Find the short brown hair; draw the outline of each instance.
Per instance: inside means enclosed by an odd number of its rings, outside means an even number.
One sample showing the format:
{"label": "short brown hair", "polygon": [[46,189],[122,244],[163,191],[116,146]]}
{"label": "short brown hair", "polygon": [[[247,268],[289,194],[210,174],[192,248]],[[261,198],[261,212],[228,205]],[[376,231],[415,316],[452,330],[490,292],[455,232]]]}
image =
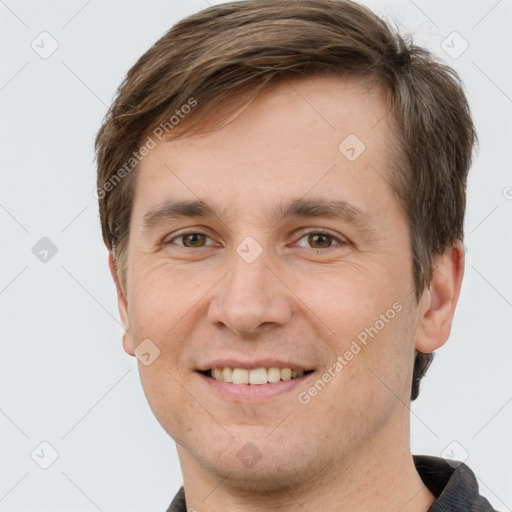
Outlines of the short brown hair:
{"label": "short brown hair", "polygon": [[[167,139],[183,135],[213,119],[225,120],[248,104],[264,89],[283,80],[323,74],[361,78],[366,83],[377,84],[383,91],[389,107],[395,145],[390,183],[408,221],[411,237],[414,289],[417,301],[431,281],[435,257],[444,253],[457,239],[462,241],[466,198],[466,180],[477,138],[462,84],[456,72],[426,50],[415,45],[367,8],[351,1],[331,0],[246,0],[217,5],[192,15],[176,24],[143,55],[127,73],[96,137],[97,184],[102,235],[106,245],[114,254],[118,279],[122,289],[126,290],[126,259],[130,219],[141,147],[165,130]],[[434,355],[416,352],[411,400],[418,396],[420,382]],[[179,127],[171,119],[179,115]]]}

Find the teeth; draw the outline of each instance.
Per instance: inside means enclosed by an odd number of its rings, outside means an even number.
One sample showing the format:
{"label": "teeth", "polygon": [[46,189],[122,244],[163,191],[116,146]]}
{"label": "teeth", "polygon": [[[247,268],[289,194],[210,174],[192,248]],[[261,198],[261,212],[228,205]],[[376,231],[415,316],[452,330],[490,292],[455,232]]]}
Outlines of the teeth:
{"label": "teeth", "polygon": [[282,368],[280,372],[280,376],[282,380],[290,380],[291,378],[292,370],[289,368]]}
{"label": "teeth", "polygon": [[[232,382],[235,384],[248,384],[249,382],[249,372],[247,369],[243,369],[235,368],[234,370],[233,368],[232,378]],[[221,379],[214,376],[217,380],[221,380]]]}
{"label": "teeth", "polygon": [[278,368],[273,367],[268,369],[267,374],[267,381],[271,383],[278,382],[280,381],[281,377],[281,372],[279,368]]}
{"label": "teeth", "polygon": [[255,384],[259,385],[267,383],[267,370],[264,368],[256,368],[258,369],[253,369],[249,371],[249,383],[251,384]]}
{"label": "teeth", "polygon": [[231,382],[234,384],[244,384],[259,385],[268,383],[272,383],[293,379],[304,375],[304,370],[292,370],[289,368],[276,368],[278,367],[262,368],[264,367],[249,370],[238,368],[225,367],[223,368],[215,368],[210,371],[210,376],[216,380],[224,382]]}
{"label": "teeth", "polygon": [[226,367],[222,369],[222,375],[223,379],[221,379],[225,382],[232,382],[233,380],[232,376],[233,372],[233,369],[229,367]]}

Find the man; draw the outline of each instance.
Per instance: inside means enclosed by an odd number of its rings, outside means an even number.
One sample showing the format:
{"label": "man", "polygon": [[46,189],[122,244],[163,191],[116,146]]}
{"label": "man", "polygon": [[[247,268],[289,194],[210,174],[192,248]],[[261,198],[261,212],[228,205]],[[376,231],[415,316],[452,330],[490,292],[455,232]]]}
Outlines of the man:
{"label": "man", "polygon": [[418,47],[408,44],[369,10],[354,3],[331,0],[250,0],[211,7],[180,22],[148,50],[128,73],[97,137],[98,189],[103,237],[110,252],[109,267],[117,286],[120,315],[125,326],[124,351],[138,358],[142,385],[155,417],[176,442],[184,483],[168,511],[310,510],[344,511],[492,511],[469,467],[438,458],[410,455],[409,401],[415,399],[433,352],[447,341],[464,274],[463,230],[466,180],[476,136],[462,86],[455,72]]}

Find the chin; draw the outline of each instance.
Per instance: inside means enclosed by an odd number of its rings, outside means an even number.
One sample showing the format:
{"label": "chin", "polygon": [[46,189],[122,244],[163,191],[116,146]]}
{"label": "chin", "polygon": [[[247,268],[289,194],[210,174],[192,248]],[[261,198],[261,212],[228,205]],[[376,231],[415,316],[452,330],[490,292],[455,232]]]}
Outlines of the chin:
{"label": "chin", "polygon": [[[281,493],[288,489],[295,489],[295,493],[300,492],[307,487],[312,475],[318,474],[324,470],[326,454],[322,455],[321,443],[304,432],[296,432],[292,434],[289,430],[277,435],[276,425],[264,429],[256,425],[244,426],[237,425],[225,427],[234,437],[229,436],[220,426],[217,430],[209,429],[208,434],[200,435],[194,440],[187,431],[187,439],[180,443],[178,451],[180,459],[186,458],[187,462],[200,467],[216,481],[221,480],[240,496],[267,493],[272,494]],[[211,439],[215,431],[216,439]]]}

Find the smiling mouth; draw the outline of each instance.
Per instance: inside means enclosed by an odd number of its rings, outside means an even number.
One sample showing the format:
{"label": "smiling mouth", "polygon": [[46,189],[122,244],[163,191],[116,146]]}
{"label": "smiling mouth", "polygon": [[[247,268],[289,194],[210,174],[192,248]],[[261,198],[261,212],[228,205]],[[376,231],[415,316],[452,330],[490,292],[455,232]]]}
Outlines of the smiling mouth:
{"label": "smiling mouth", "polygon": [[315,370],[293,370],[290,368],[278,368],[276,367],[249,369],[225,367],[223,368],[216,368],[198,372],[217,381],[241,385],[260,385],[295,379],[311,373]]}

